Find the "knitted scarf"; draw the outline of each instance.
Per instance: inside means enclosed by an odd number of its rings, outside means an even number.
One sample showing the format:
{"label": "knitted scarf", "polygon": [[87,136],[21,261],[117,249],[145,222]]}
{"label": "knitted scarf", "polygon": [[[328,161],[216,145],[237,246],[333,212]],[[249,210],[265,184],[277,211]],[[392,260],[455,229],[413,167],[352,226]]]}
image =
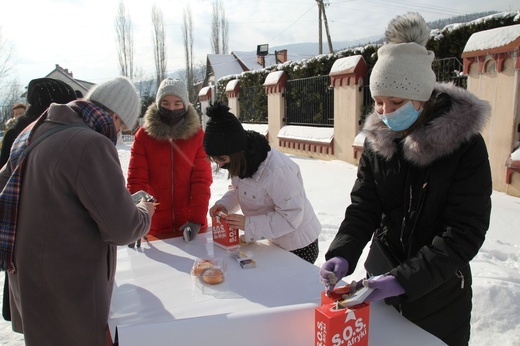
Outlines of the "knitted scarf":
{"label": "knitted scarf", "polygon": [[[0,270],[15,272],[15,267],[13,262],[16,230],[18,218],[19,201],[22,184],[22,174],[26,156],[20,157],[30,143],[35,129],[45,121],[47,117],[48,111],[46,111],[35,121],[22,131],[13,144],[7,165],[14,168],[6,184],[0,194]],[[90,127],[97,132],[106,136],[115,144],[117,143],[117,136],[111,115],[101,108],[89,102],[81,100],[76,100],[67,105],[80,115]]]}

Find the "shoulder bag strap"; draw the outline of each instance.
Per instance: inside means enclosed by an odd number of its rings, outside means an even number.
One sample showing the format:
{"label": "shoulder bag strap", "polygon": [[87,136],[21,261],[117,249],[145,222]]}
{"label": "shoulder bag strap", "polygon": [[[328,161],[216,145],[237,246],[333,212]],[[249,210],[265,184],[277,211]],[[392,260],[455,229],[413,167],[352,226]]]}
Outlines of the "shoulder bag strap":
{"label": "shoulder bag strap", "polygon": [[81,124],[66,124],[54,128],[46,132],[39,137],[37,138],[29,144],[19,157],[17,161],[17,162],[21,162],[34,147],[43,140],[51,135],[63,130],[65,130],[71,128],[80,127],[89,128],[88,126]]}

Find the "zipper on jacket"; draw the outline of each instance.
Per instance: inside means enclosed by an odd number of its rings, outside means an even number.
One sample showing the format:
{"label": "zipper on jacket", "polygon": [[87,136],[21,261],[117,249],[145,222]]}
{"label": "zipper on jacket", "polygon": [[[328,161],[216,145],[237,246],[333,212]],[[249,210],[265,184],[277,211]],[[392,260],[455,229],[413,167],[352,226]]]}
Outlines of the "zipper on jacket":
{"label": "zipper on jacket", "polygon": [[465,284],[465,280],[464,276],[460,270],[456,273],[456,275],[461,281],[461,289],[463,289]]}
{"label": "zipper on jacket", "polygon": [[427,190],[429,183],[429,178],[430,170],[429,168],[425,176],[424,181],[420,188],[418,199],[419,199],[416,212],[414,216],[412,227],[409,235],[407,240],[405,242],[404,235],[406,225],[406,221],[412,210],[413,203],[412,202],[413,196],[413,192],[412,185],[408,183],[408,175],[405,183],[409,186],[409,195],[407,198],[405,195],[405,205],[408,199],[408,209],[403,219],[401,230],[400,240],[405,256],[410,257],[411,255],[411,245],[413,236],[415,232],[417,223],[423,208],[425,198]]}
{"label": "zipper on jacket", "polygon": [[176,231],[175,226],[175,220],[174,199],[174,194],[175,196],[174,189],[174,159],[174,155],[175,145],[173,139],[170,138],[170,152],[171,172],[171,179],[170,183],[171,187],[171,205],[172,211],[171,209],[172,215],[172,231],[174,232]]}

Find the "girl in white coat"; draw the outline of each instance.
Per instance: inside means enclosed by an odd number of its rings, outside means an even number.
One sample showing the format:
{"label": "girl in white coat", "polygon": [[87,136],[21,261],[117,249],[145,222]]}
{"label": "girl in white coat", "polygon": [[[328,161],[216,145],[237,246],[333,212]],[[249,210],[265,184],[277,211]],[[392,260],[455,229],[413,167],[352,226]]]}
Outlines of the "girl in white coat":
{"label": "girl in white coat", "polygon": [[[321,226],[309,201],[306,196],[299,166],[284,154],[270,147],[266,137],[254,131],[245,131],[238,119],[229,111],[229,107],[219,102],[207,108],[207,114],[210,118],[206,126],[204,141],[204,148],[209,158],[217,164],[218,169],[222,168],[227,169],[231,178],[231,185],[225,195],[210,208],[210,216],[214,216],[218,211],[225,212],[228,224],[244,231],[244,237],[247,242],[266,239],[313,264],[318,257],[318,237],[321,231]],[[237,214],[240,209],[243,214]]]}

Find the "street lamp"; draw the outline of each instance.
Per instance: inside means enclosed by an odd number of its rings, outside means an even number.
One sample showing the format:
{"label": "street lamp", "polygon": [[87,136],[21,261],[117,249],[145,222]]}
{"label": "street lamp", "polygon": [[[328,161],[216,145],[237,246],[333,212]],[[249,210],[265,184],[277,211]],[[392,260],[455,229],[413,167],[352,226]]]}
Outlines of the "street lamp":
{"label": "street lamp", "polygon": [[262,58],[262,67],[265,68],[265,55],[266,57],[269,53],[268,54],[269,49],[269,45],[267,44],[259,44],[261,45],[257,45],[257,56],[263,57]]}

